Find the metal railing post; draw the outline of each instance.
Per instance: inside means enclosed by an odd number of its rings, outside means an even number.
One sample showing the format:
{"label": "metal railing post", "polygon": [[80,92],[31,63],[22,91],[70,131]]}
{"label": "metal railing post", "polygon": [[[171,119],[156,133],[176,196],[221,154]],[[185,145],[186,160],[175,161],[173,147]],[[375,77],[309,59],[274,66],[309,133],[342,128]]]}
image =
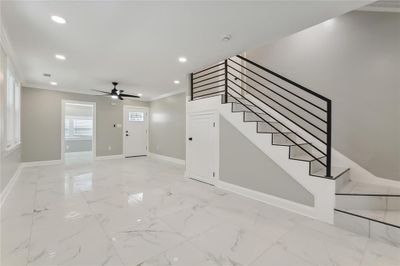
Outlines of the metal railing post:
{"label": "metal railing post", "polygon": [[224,63],[225,79],[225,86],[224,99],[224,103],[227,103],[228,101],[228,63],[227,58]]}
{"label": "metal railing post", "polygon": [[193,100],[193,73],[191,73],[190,76],[190,93],[191,95],[190,94],[191,100],[192,102]]}
{"label": "metal railing post", "polygon": [[326,150],[327,148],[326,154],[327,158],[326,167],[326,175],[327,177],[331,177],[331,152],[332,134],[332,130],[331,126],[332,122],[332,111],[331,100],[328,99],[327,102],[327,139]]}

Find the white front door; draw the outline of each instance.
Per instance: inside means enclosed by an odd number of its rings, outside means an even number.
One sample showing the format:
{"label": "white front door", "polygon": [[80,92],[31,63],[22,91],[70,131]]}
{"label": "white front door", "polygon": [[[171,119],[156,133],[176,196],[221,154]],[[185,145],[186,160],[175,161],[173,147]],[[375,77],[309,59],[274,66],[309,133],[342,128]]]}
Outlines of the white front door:
{"label": "white front door", "polygon": [[147,133],[148,121],[148,112],[146,108],[132,107],[128,106],[124,106],[124,153],[125,157],[140,156],[147,155],[148,131]]}
{"label": "white front door", "polygon": [[217,140],[215,114],[213,113],[198,113],[189,115],[187,138],[188,151],[187,158],[187,172],[189,177],[211,184],[215,184],[216,166],[216,150]]}

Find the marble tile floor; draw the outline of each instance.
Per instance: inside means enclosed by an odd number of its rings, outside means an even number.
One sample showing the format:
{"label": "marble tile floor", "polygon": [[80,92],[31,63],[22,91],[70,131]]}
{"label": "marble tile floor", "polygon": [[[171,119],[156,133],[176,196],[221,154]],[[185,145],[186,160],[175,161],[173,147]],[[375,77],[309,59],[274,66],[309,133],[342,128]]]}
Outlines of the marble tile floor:
{"label": "marble tile floor", "polygon": [[203,265],[342,265],[400,265],[400,249],[382,242],[377,241],[277,208],[183,177],[184,168],[171,163],[149,158],[132,158],[102,161],[75,165],[59,165],[25,168],[1,210],[1,266],[22,265],[182,265],[186,266]]}

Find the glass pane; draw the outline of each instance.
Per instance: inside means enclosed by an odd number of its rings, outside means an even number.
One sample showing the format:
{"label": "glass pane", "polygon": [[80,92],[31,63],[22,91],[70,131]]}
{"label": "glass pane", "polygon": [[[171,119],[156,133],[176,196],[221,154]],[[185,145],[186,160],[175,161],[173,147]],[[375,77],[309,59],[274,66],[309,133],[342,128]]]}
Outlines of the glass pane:
{"label": "glass pane", "polygon": [[91,136],[92,134],[92,120],[87,120],[75,119],[73,120],[74,136]]}
{"label": "glass pane", "polygon": [[128,118],[130,122],[143,122],[144,120],[144,112],[129,112],[129,116]]}

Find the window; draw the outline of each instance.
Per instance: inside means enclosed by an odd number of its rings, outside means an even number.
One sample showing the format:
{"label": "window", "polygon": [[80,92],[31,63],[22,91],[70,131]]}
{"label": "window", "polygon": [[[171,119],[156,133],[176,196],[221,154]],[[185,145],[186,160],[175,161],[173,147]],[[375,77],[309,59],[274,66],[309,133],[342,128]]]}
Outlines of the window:
{"label": "window", "polygon": [[92,136],[92,120],[86,119],[73,119],[73,135],[76,136]]}
{"label": "window", "polygon": [[11,72],[9,68],[7,70],[6,82],[7,86],[6,91],[6,116],[5,114],[6,120],[6,149],[10,149],[19,144],[20,142],[20,105],[21,91],[20,84],[16,80],[12,72]]}
{"label": "window", "polygon": [[8,69],[7,71],[7,95],[6,100],[7,98],[6,109],[7,114],[6,119],[6,129],[7,148],[9,148],[13,146],[14,142],[14,93],[14,78],[12,74]]}
{"label": "window", "polygon": [[83,138],[89,138],[92,136],[93,132],[93,122],[92,118],[87,117],[67,116],[66,115],[65,122],[65,127],[64,125],[65,131],[64,129],[65,138],[72,138],[76,139]]}
{"label": "window", "polygon": [[144,120],[144,112],[129,112],[129,115],[128,120],[131,122],[143,122]]}

